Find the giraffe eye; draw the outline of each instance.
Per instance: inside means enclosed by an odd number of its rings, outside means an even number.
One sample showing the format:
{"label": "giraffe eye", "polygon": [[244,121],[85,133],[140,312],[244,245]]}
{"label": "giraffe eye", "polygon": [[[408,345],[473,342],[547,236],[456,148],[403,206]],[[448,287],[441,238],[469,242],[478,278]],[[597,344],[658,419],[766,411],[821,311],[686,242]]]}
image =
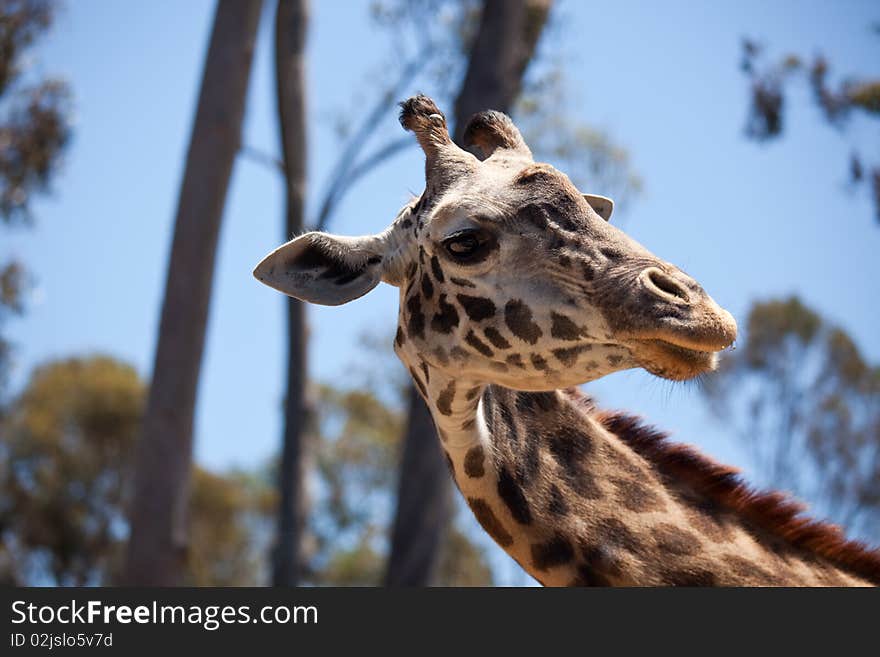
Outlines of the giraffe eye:
{"label": "giraffe eye", "polygon": [[491,241],[490,236],[484,231],[476,229],[470,229],[457,232],[444,239],[442,243],[446,251],[453,260],[463,263],[470,263],[481,259],[489,249]]}

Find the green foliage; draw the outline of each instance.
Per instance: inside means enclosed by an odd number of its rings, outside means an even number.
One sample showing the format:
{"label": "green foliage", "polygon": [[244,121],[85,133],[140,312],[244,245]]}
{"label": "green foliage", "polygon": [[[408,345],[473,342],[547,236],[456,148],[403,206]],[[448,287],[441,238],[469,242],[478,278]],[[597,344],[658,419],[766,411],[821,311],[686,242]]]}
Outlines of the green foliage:
{"label": "green foliage", "polygon": [[755,303],[749,315],[744,347],[726,356],[717,375],[707,378],[704,389],[714,410],[736,430],[751,452],[756,467],[768,485],[786,488],[812,503],[823,514],[870,539],[880,536],[880,365],[868,363],[848,334],[794,298]]}
{"label": "green foliage", "polygon": [[[119,569],[127,531],[126,510],[130,493],[132,457],[143,411],[145,388],[132,367],[108,357],[97,356],[56,361],[35,370],[27,387],[11,405],[0,429],[0,580],[5,583],[76,585],[112,583]],[[237,474],[221,476],[196,468],[190,505],[190,544],[186,582],[195,585],[236,585],[257,583],[260,577],[258,557],[264,553],[265,519],[274,501],[264,479]]]}
{"label": "green foliage", "polygon": [[[0,583],[83,585],[112,583],[117,577],[128,530],[126,512],[130,497],[134,449],[144,407],[145,387],[132,367],[104,355],[55,361],[36,369],[25,389],[10,405],[0,427]],[[317,441],[317,501],[312,518],[309,564],[310,583],[341,585],[379,585],[384,573],[389,519],[395,486],[402,410],[361,389],[343,391],[320,385],[314,391],[321,411],[311,438]],[[266,564],[277,501],[269,471],[217,474],[195,467],[189,510],[189,543],[185,584],[234,586],[259,584],[267,581]],[[492,582],[480,550],[457,532],[452,532],[440,583],[468,585]],[[395,391],[394,371],[384,370],[383,381]]]}
{"label": "green foliage", "polygon": [[[23,64],[30,48],[51,26],[56,6],[53,0],[1,0],[0,5],[0,223],[10,224],[31,219],[30,202],[35,193],[46,192],[56,172],[63,152],[70,139],[70,91],[63,81],[55,79],[33,80],[27,78]],[[22,312],[27,278],[22,263],[14,261],[0,264],[0,403],[10,359],[11,346],[2,334],[3,325],[11,315]]]}
{"label": "green foliage", "polygon": [[266,581],[267,575],[264,571],[264,563],[270,535],[272,514],[276,505],[277,495],[267,478],[245,473],[232,473],[228,475],[218,475],[195,467],[190,504],[190,528],[188,557],[184,583],[190,586],[252,586]]}
{"label": "green foliage", "polygon": [[[751,81],[751,99],[745,134],[750,138],[761,142],[775,139],[782,135],[784,127],[786,88],[799,80],[806,83],[816,104],[829,124],[842,129],[853,113],[860,112],[872,118],[880,117],[880,79],[872,78],[858,80],[848,79],[835,86],[829,81],[830,65],[824,56],[818,55],[808,64],[800,57],[794,54],[783,55],[776,63],[766,64],[763,60],[763,47],[748,38],[743,43],[741,68]],[[880,222],[880,164],[866,167],[859,152],[860,147],[855,146],[850,160],[850,179],[855,186],[867,182],[875,205],[876,218]]]}
{"label": "green foliage", "polygon": [[61,585],[81,585],[100,582],[118,566],[124,528],[125,482],[131,478],[128,463],[143,408],[143,387],[133,369],[105,357],[60,361],[37,369],[26,389],[14,403],[4,423],[0,445],[2,457],[0,473],[0,531],[3,580],[42,583],[45,579]]}

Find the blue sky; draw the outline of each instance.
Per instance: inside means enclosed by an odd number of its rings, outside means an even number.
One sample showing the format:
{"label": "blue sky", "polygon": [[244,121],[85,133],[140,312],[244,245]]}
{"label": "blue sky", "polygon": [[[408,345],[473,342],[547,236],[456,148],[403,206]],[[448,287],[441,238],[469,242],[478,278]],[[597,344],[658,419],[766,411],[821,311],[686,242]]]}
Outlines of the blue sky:
{"label": "blue sky", "polygon": [[[853,144],[877,154],[877,126],[857,119],[843,135],[826,126],[803,90],[790,95],[786,138],[763,148],[743,138],[748,83],[738,70],[741,36],[749,34],[771,44],[771,52],[828,53],[836,73],[876,73],[880,41],[868,26],[880,18],[880,8],[869,2],[579,2],[562,0],[559,38],[576,113],[629,149],[647,188],[621,220],[627,231],[654,252],[685,269],[742,322],[752,299],[795,293],[845,327],[872,361],[880,361],[880,231],[867,195],[845,192],[846,163]],[[26,317],[9,325],[18,349],[14,385],[21,386],[32,366],[50,358],[105,351],[132,362],[146,378],[150,371],[176,200],[213,9],[212,1],[129,3],[89,0],[68,4],[52,33],[33,54],[35,71],[67,77],[76,93],[75,137],[51,198],[38,201],[36,229],[2,233],[0,259],[13,254],[27,263],[39,282]],[[251,278],[253,264],[281,241],[281,180],[264,166],[239,158],[235,168],[222,230],[196,423],[196,459],[213,468],[260,465],[279,443],[283,366],[281,297]],[[368,83],[387,54],[387,38],[368,22],[367,0],[314,2],[308,53],[311,126],[310,191],[320,190],[338,148],[328,117],[370,96]],[[703,412],[695,388],[664,384],[641,372],[625,372],[588,386],[604,406],[629,408],[717,457],[745,466],[743,454],[720,426]],[[396,291],[386,285],[344,308],[315,308],[310,311],[312,375],[320,379],[342,378],[362,357],[357,338],[369,330],[393,331],[397,302]],[[344,203],[331,230],[352,235],[382,230],[410,194],[423,188],[421,153],[414,148],[360,183]],[[269,21],[264,19],[249,94],[243,142],[269,152],[277,152]],[[389,113],[383,130],[394,134],[397,118]]]}

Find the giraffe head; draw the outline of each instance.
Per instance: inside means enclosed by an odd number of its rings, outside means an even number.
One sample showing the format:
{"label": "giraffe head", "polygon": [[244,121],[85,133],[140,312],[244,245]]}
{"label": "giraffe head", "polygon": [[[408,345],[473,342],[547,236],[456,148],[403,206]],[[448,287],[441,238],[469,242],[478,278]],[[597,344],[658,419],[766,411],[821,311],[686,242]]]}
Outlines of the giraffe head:
{"label": "giraffe head", "polygon": [[547,390],[584,383],[616,370],[641,367],[658,376],[675,380],[688,379],[714,368],[718,352],[734,342],[736,323],[689,275],[657,257],[608,222],[614,204],[607,198],[579,193],[567,176],[547,164],[536,163],[518,130],[507,116],[490,110],[473,116],[465,130],[465,139],[482,157],[460,149],[450,138],[444,117],[431,99],[420,95],[402,103],[401,124],[415,134],[426,156],[426,189],[419,200],[404,207],[390,226],[380,234],[355,238],[309,232],[277,248],[258,265],[254,274],[261,281],[295,298],[333,306],[360,297],[384,280],[402,290],[395,349],[414,374],[421,368],[438,368],[451,374],[522,390]]}

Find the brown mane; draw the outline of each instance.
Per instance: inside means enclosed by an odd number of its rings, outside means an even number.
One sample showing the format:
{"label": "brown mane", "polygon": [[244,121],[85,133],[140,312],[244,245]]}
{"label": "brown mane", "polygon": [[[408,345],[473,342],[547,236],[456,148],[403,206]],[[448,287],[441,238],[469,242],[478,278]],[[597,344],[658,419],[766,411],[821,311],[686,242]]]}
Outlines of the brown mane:
{"label": "brown mane", "polygon": [[743,481],[735,468],[717,463],[689,446],[669,441],[666,434],[642,423],[639,419],[622,412],[595,412],[589,398],[579,394],[571,395],[587,412],[638,454],[654,465],[662,475],[689,485],[720,505],[786,541],[790,545],[808,551],[853,574],[880,586],[880,550],[871,549],[863,543],[847,539],[838,526],[802,515],[805,506],[782,492],[755,490]]}

